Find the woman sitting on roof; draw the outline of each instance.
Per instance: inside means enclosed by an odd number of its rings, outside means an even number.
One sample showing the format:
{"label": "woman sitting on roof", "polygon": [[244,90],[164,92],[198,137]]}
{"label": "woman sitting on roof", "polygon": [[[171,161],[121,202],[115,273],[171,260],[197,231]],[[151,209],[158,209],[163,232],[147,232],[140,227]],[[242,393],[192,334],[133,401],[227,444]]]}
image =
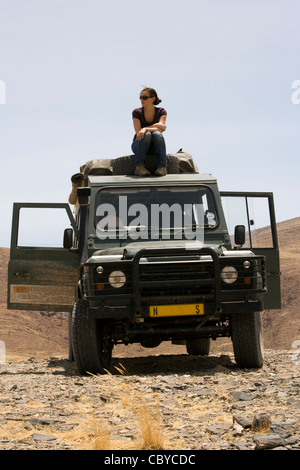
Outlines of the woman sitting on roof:
{"label": "woman sitting on roof", "polygon": [[151,173],[146,169],[144,164],[146,159],[147,154],[154,153],[158,155],[158,166],[155,172],[156,176],[164,176],[167,172],[167,161],[165,140],[162,133],[166,130],[166,121],[167,113],[164,108],[156,107],[161,101],[153,88],[144,88],[140,94],[140,98],[142,107],[134,109],[132,113],[134,129],[136,133],[132,144],[132,150],[135,155],[135,174],[138,176],[149,176]]}

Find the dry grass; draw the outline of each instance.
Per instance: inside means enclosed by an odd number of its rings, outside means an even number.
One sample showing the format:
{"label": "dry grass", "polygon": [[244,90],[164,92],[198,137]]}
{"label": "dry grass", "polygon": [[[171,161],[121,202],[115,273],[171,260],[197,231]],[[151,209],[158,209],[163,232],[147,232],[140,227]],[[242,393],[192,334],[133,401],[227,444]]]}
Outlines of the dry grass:
{"label": "dry grass", "polygon": [[175,439],[171,442],[167,440],[164,427],[161,418],[159,399],[159,395],[153,392],[145,394],[140,390],[138,385],[130,377],[126,370],[121,366],[116,369],[123,377],[113,375],[109,373],[109,384],[104,385],[102,376],[93,376],[95,380],[101,381],[101,391],[105,390],[110,398],[97,412],[89,402],[88,397],[82,397],[78,403],[77,412],[80,417],[80,423],[70,431],[63,433],[59,437],[69,446],[75,449],[88,450],[155,450],[178,449],[185,448],[182,440]]}
{"label": "dry grass", "polygon": [[[108,373],[112,379],[109,388],[109,392],[117,398],[127,412],[133,419],[137,429],[137,435],[131,443],[127,443],[128,448],[133,448],[143,450],[160,450],[164,449],[164,436],[158,399],[158,395],[154,393],[145,396],[138,388],[134,382],[130,379],[129,375],[124,367],[121,364],[120,367],[115,367],[122,376],[126,376],[127,380],[119,383],[118,378]],[[109,432],[105,426],[101,428],[101,432],[99,433],[99,426],[96,425],[95,449],[99,450],[109,446]]]}
{"label": "dry grass", "polygon": [[[35,424],[26,429],[23,420],[19,421],[10,420],[0,426],[0,438],[12,437],[14,442],[21,441],[28,441],[28,445],[32,448],[34,444],[32,437],[34,433],[45,433],[52,436],[72,449],[91,450],[161,450],[172,445],[166,442],[160,412],[159,397],[156,393],[143,394],[138,385],[127,374],[125,370],[121,367],[119,371],[124,377],[109,375],[109,380],[103,381],[103,376],[94,376],[95,381],[101,382],[101,391],[106,390],[109,400],[97,408],[90,400],[88,396],[83,395],[77,400],[75,416],[73,414],[73,428],[67,431],[60,430],[53,426],[47,426],[47,430],[41,424]],[[48,404],[35,401],[29,401],[23,406],[36,411],[39,415],[43,413]],[[1,407],[0,417],[13,412],[11,407]],[[68,411],[70,407],[74,408],[74,403],[66,401],[64,410]]]}

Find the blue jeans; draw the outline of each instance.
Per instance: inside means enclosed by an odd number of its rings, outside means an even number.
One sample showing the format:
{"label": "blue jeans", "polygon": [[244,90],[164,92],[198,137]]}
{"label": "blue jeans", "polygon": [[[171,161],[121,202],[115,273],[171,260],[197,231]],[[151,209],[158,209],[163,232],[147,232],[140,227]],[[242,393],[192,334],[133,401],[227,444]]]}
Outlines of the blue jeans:
{"label": "blue jeans", "polygon": [[157,131],[152,133],[148,131],[145,134],[143,139],[139,141],[138,140],[134,140],[131,147],[133,152],[135,155],[135,164],[137,165],[144,162],[146,159],[146,155],[150,153],[156,153],[158,157],[158,167],[167,167],[166,147],[164,138],[161,132]]}

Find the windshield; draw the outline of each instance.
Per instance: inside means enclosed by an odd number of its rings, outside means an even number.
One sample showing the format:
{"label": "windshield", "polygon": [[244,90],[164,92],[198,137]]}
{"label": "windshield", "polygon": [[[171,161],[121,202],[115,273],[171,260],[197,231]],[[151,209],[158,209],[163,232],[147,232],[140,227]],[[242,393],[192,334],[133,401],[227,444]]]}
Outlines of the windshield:
{"label": "windshield", "polygon": [[129,237],[134,239],[141,238],[166,239],[171,238],[180,239],[178,238],[192,239],[205,228],[212,229],[218,224],[217,213],[211,189],[204,186],[195,186],[177,187],[173,186],[161,187],[154,187],[118,188],[104,188],[98,192],[96,204],[96,230],[99,238],[125,238]]}

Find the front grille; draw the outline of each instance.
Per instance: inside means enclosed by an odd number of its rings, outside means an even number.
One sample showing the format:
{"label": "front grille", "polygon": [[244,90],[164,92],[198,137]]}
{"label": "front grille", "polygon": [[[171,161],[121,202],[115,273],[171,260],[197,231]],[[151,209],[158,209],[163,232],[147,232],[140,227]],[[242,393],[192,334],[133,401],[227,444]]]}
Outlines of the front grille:
{"label": "front grille", "polygon": [[[205,281],[214,280],[213,261],[194,261],[184,262],[173,261],[167,262],[149,262],[145,263],[141,262],[139,266],[140,280],[140,292],[142,297],[179,297],[192,296],[196,297],[214,294],[214,287],[212,282],[206,284]],[[154,285],[148,285],[152,283]]]}

